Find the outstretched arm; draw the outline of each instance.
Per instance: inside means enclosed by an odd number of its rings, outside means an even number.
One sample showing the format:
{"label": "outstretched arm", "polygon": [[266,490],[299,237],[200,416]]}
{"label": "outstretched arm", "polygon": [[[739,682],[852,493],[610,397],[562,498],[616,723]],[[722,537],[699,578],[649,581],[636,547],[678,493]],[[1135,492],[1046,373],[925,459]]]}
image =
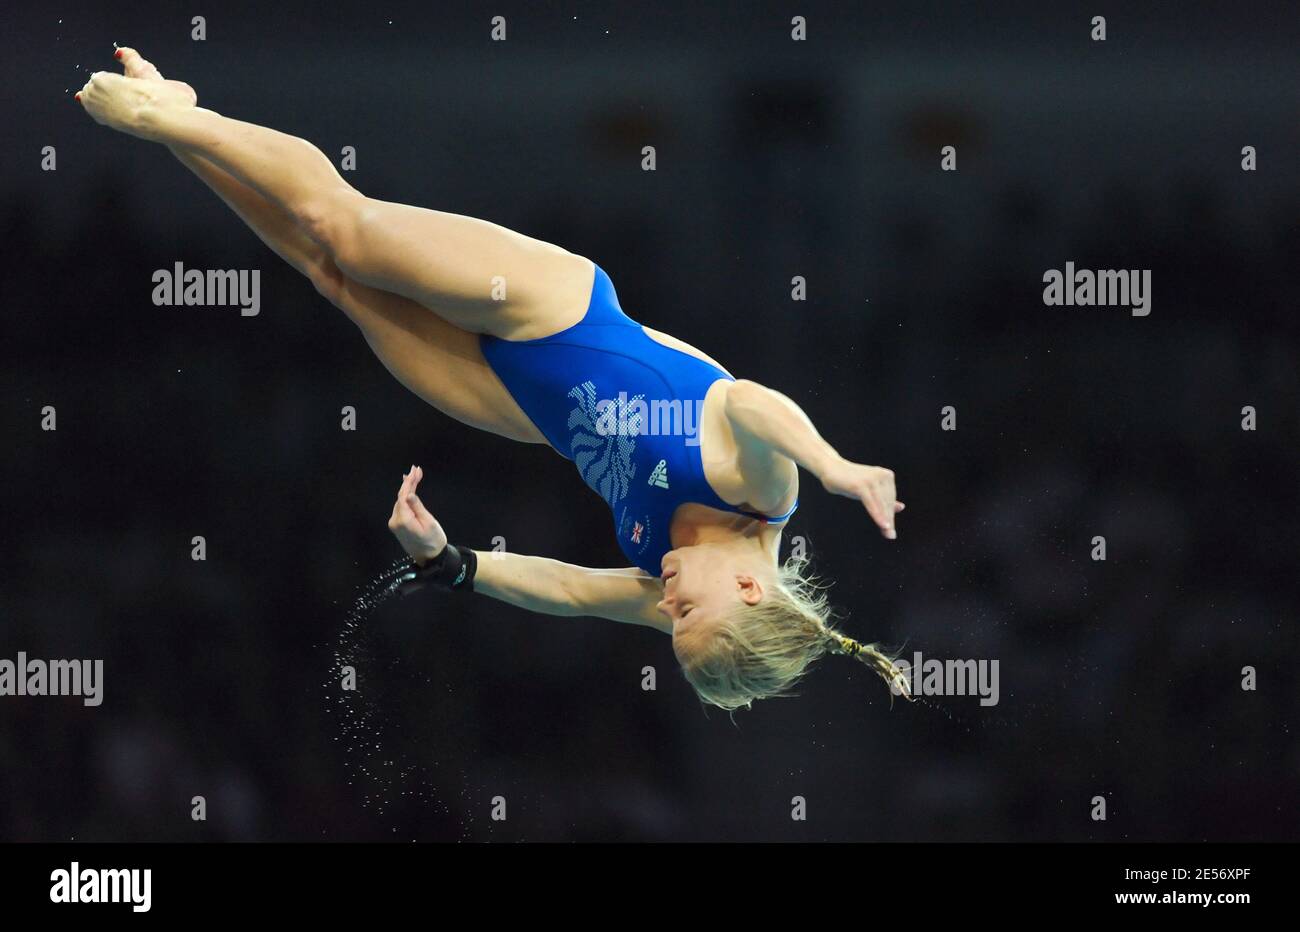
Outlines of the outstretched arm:
{"label": "outstretched arm", "polygon": [[817,477],[828,492],[860,500],[887,539],[897,538],[894,515],[904,507],[896,498],[893,472],[887,469],[854,463],[844,458],[821,436],[805,413],[785,395],[750,380],[739,380],[727,387],[726,412],[736,437],[743,470],[762,476],[770,474],[779,468],[782,458],[791,460]]}
{"label": "outstretched arm", "polygon": [[[654,608],[663,596],[660,582],[637,568],[595,569],[573,565],[549,558],[501,552],[479,552],[473,590],[509,604],[535,612],[559,616],[596,616],[624,623],[644,625],[671,633],[671,622]],[[438,556],[447,543],[446,534],[415,493],[424,472],[414,466],[404,479],[388,525],[409,555],[419,564]]]}
{"label": "outstretched arm", "polygon": [[539,613],[560,616],[595,616],[620,622],[648,626],[671,632],[671,622],[653,608],[663,596],[660,582],[638,569],[596,569],[573,565],[549,558],[501,552],[480,552],[474,591],[515,606]]}

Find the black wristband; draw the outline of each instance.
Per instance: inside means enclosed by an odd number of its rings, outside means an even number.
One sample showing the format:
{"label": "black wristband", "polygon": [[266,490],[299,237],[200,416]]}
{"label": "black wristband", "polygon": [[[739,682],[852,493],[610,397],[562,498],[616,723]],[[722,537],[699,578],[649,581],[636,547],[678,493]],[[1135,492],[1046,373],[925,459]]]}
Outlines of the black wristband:
{"label": "black wristband", "polygon": [[445,590],[473,591],[473,582],[477,567],[477,554],[470,548],[459,548],[449,543],[435,558],[420,566],[411,561],[408,566],[403,568],[398,579],[398,590],[403,595],[408,595],[429,585]]}

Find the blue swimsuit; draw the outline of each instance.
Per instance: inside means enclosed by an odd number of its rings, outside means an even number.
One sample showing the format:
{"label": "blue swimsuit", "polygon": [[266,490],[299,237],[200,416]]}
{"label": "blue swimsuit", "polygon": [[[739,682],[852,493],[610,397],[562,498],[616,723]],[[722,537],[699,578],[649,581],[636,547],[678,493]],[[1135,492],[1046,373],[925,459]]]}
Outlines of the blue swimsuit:
{"label": "blue swimsuit", "polygon": [[597,265],[586,316],[577,324],[551,336],[525,341],[509,341],[487,335],[480,336],[482,354],[520,407],[557,451],[575,463],[584,481],[606,501],[612,512],[619,545],[631,562],[655,577],[661,574],[660,560],[672,547],[669,535],[671,520],[679,504],[692,502],[774,523],[788,520],[799,503],[784,514],[770,517],[745,511],[721,500],[705,478],[699,447],[700,421],[705,394],[718,379],[735,380],[721,368],[655,341],[622,311],[609,276]]}

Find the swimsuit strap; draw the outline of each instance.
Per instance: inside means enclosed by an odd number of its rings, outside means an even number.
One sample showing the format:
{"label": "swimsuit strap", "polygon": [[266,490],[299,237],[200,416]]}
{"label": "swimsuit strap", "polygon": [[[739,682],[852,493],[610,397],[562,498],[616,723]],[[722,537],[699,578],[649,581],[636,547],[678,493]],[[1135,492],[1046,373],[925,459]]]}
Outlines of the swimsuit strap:
{"label": "swimsuit strap", "polygon": [[795,512],[799,505],[798,499],[790,509],[781,515],[777,516],[769,516],[736,508],[734,510],[741,514],[758,519],[765,523],[774,524],[781,523],[788,520]]}

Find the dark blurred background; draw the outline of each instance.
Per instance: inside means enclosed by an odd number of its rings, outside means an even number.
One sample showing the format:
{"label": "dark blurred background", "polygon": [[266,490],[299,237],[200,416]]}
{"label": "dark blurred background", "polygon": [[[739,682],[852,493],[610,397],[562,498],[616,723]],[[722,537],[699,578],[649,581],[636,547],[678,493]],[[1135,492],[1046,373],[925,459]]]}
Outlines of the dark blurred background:
{"label": "dark blurred background", "polygon": [[[1232,840],[1300,838],[1297,652],[1297,297],[1299,20],[1294,3],[1145,4],[695,3],[388,3],[203,5],[86,4],[4,11],[3,312],[0,657],[103,658],[105,701],[0,697],[0,840],[731,840]],[[309,138],[333,158],[355,146],[353,183],[369,195],[482,217],[591,257],[609,272],[629,314],[794,397],[845,456],[894,468],[907,509],[897,544],[882,542],[862,512],[807,478],[790,534],[805,537],[854,635],[935,656],[1000,660],[1001,704],[984,710],[971,698],[892,707],[879,680],[831,657],[789,698],[736,716],[700,710],[662,634],[591,619],[556,619],[429,592],[370,612],[365,667],[380,778],[330,711],[332,647],[357,589],[401,553],[384,525],[403,471],[419,462],[429,475],[425,498],[455,540],[596,565],[621,564],[606,508],[560,456],[462,428],[407,393],[376,361],[353,326],[267,249],[165,149],[97,127],[70,98],[92,71],[112,69],[112,41],[135,46],[217,111]],[[1072,260],[1081,268],[1152,269],[1152,310],[1043,306],[1042,273]],[[152,305],[153,269],[261,268],[262,312]],[[958,172],[939,171],[941,146],[957,146]],[[489,42],[491,16],[507,17],[508,41]],[[809,301],[789,300],[793,275],[807,277]],[[794,14],[807,16],[809,41],[789,39]],[[1089,40],[1092,16],[1107,16],[1107,41]],[[642,145],[657,147],[658,171],[640,170]],[[58,431],[40,430],[42,405],[57,407]],[[939,430],[942,406],[957,408],[958,431]],[[342,406],[357,407],[358,431],[340,430]],[[190,40],[193,14],[207,17],[207,41]],[[207,537],[208,560],[190,560],[192,536]],[[808,821],[791,821],[791,797],[807,798]],[[1094,535],[1107,537],[1107,562],[1089,559]],[[1240,429],[1242,406],[1258,408],[1258,430]],[[208,821],[190,820],[194,795],[207,797]],[[507,822],[488,818],[495,795],[507,798]],[[644,665],[658,669],[658,691],[640,689]],[[1242,667],[1258,669],[1258,691],[1241,690]],[[1240,169],[1244,145],[1257,148],[1258,171]],[[58,171],[41,171],[42,147],[55,146]],[[1108,798],[1106,822],[1089,818],[1095,795]]]}

